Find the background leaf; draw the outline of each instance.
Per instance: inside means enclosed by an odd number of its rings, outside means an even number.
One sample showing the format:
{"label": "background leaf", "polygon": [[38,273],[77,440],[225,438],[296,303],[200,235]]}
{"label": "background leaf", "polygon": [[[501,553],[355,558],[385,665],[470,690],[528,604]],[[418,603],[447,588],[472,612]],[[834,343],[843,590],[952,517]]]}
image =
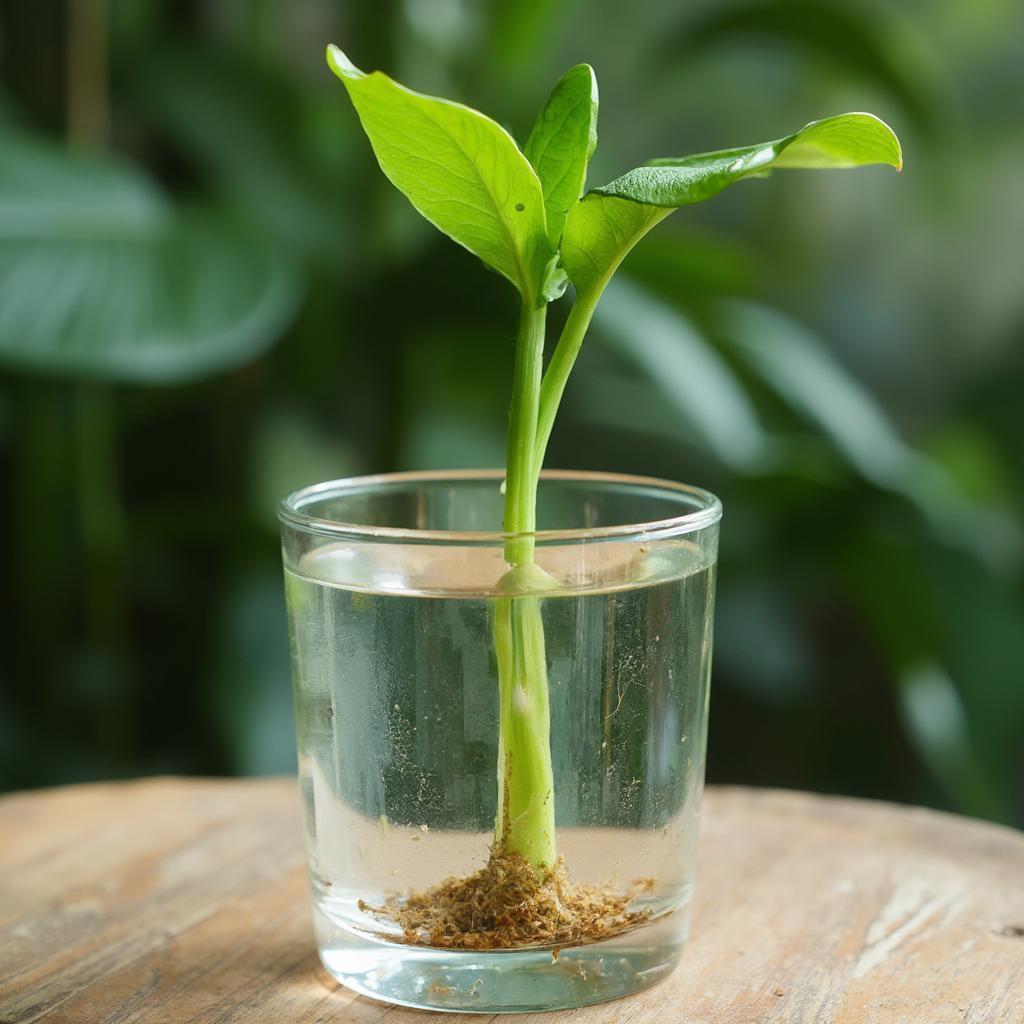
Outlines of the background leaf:
{"label": "background leaf", "polygon": [[487,7],[489,23],[489,51],[502,68],[532,71],[538,54],[553,47],[557,40],[557,28],[579,5],[579,0],[493,0]]}
{"label": "background leaf", "polygon": [[[246,363],[277,339],[297,300],[296,282],[281,261],[250,237],[208,216],[176,214],[147,179],[123,165],[68,154],[58,148],[5,130],[0,145],[0,362],[39,372],[149,383],[171,383],[194,379]],[[120,297],[116,304],[107,300],[112,293]]]}
{"label": "background leaf", "polygon": [[683,61],[706,56],[723,43],[739,38],[761,40],[772,38],[791,44],[799,53],[808,54],[845,68],[875,88],[884,89],[899,102],[921,132],[933,135],[941,131],[940,112],[949,108],[949,96],[933,59],[910,21],[891,5],[840,0],[754,0],[735,4],[719,4],[708,10],[696,12],[663,44],[666,60]]}
{"label": "background leaf", "polygon": [[171,211],[158,190],[141,174],[128,165],[75,153],[51,143],[43,142],[8,125],[0,124],[0,240],[11,241],[59,240],[71,237],[150,235],[167,225]]}
{"label": "background leaf", "polygon": [[723,337],[791,407],[822,430],[857,471],[874,484],[908,498],[941,535],[997,565],[1019,561],[1024,547],[1024,538],[1018,525],[998,510],[970,500],[958,490],[953,479],[936,462],[904,442],[881,407],[851,375],[842,368],[818,340],[784,314],[750,301],[723,304],[719,310],[719,324]]}
{"label": "background leaf", "polygon": [[934,775],[960,806],[971,809],[973,813],[989,817],[1006,817],[1005,800],[1000,798],[974,754],[967,717],[956,687],[943,667],[932,661],[911,666],[900,677],[899,690],[901,709],[909,733]]}
{"label": "background leaf", "polygon": [[630,281],[618,278],[609,285],[595,315],[595,322],[604,340],[642,370],[668,398],[678,416],[695,427],[699,440],[724,463],[747,473],[766,457],[769,442],[752,405],[734,373],[686,317]]}
{"label": "background leaf", "polygon": [[354,256],[355,230],[337,185],[349,173],[359,128],[354,123],[347,134],[334,102],[248,53],[223,46],[188,47],[163,43],[141,66],[131,81],[131,98],[138,117],[155,122],[181,153],[191,170],[210,175],[219,200],[251,223],[289,253],[335,267]]}

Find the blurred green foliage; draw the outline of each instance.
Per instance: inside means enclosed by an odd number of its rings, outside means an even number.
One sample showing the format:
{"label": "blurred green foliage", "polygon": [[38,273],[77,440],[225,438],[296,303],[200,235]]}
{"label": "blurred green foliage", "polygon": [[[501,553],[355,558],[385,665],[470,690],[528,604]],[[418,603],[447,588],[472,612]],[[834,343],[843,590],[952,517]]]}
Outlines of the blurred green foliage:
{"label": "blurred green foliage", "polygon": [[[712,780],[795,786],[935,804],[1004,820],[1024,822],[1024,405],[1024,202],[1018,102],[1024,88],[1024,12],[1014,0],[965,5],[946,0],[707,0],[687,5],[649,0],[642,19],[612,0],[432,0],[327,2],[113,0],[83,5],[98,24],[68,18],[62,2],[0,2],[0,558],[5,603],[0,648],[0,788],[161,771],[254,773],[292,769],[292,725],[274,502],[311,480],[360,472],[501,464],[516,310],[504,284],[426,226],[380,176],[321,57],[326,41],[422,90],[462,98],[505,119],[522,138],[550,82],[575,61],[591,61],[604,88],[594,181],[610,179],[650,152],[700,152],[778,133],[825,110],[876,109],[904,139],[906,171],[778,178],[768,190],[754,182],[659,226],[608,294],[565,397],[548,464],[654,474],[707,485],[725,500],[709,774]],[[74,125],[109,124],[99,136]]]}

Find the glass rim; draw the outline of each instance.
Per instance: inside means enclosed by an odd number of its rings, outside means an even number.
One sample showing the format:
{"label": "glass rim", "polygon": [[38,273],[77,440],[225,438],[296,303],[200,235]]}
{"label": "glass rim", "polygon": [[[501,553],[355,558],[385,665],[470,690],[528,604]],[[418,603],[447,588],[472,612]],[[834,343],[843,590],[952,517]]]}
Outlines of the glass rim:
{"label": "glass rim", "polygon": [[463,469],[411,471],[347,477],[305,486],[290,493],[278,505],[278,519],[282,524],[300,531],[326,536],[359,537],[375,540],[402,540],[420,543],[432,541],[447,543],[502,544],[518,538],[529,537],[537,542],[586,541],[667,534],[674,536],[696,532],[719,522],[722,516],[722,503],[716,495],[702,488],[654,477],[582,470],[542,470],[540,481],[574,481],[613,485],[637,486],[686,496],[699,502],[696,508],[681,514],[654,520],[605,526],[539,530],[515,534],[501,531],[467,531],[369,525],[325,518],[301,511],[304,505],[325,496],[394,485],[428,482],[503,481],[506,471],[499,469]]}

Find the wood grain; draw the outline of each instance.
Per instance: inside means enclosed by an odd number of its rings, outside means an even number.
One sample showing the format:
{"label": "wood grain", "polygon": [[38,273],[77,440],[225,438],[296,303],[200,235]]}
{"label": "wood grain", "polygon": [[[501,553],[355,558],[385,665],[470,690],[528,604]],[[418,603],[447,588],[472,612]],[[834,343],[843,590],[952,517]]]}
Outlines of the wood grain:
{"label": "wood grain", "polygon": [[[295,785],[292,780],[214,781],[160,779],[10,795],[0,800],[0,1023],[119,1024],[154,1022],[404,1024],[429,1017],[353,996],[333,982],[317,965],[309,916]],[[1024,834],[920,809],[775,791],[711,789],[706,800],[692,937],[681,967],[664,983],[630,999],[539,1019],[591,1024],[1024,1024]]]}

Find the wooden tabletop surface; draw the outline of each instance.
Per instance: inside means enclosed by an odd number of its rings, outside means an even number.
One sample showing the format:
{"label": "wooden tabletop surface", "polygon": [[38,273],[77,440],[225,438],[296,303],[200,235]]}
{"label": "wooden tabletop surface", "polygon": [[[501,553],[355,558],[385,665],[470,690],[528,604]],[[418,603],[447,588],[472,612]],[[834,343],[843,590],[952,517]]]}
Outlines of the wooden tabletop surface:
{"label": "wooden tabletop surface", "polygon": [[[310,922],[294,780],[224,781],[160,779],[15,794],[0,798],[0,1023],[123,1024],[130,1022],[245,1024],[424,1022],[456,1019],[392,1007],[348,994],[318,967]],[[776,791],[710,789],[705,806],[692,936],[681,966],[662,984],[625,1000],[535,1019],[583,1024],[763,1024],[1022,1024],[1024,1020],[1024,834],[990,825],[918,809]]]}

